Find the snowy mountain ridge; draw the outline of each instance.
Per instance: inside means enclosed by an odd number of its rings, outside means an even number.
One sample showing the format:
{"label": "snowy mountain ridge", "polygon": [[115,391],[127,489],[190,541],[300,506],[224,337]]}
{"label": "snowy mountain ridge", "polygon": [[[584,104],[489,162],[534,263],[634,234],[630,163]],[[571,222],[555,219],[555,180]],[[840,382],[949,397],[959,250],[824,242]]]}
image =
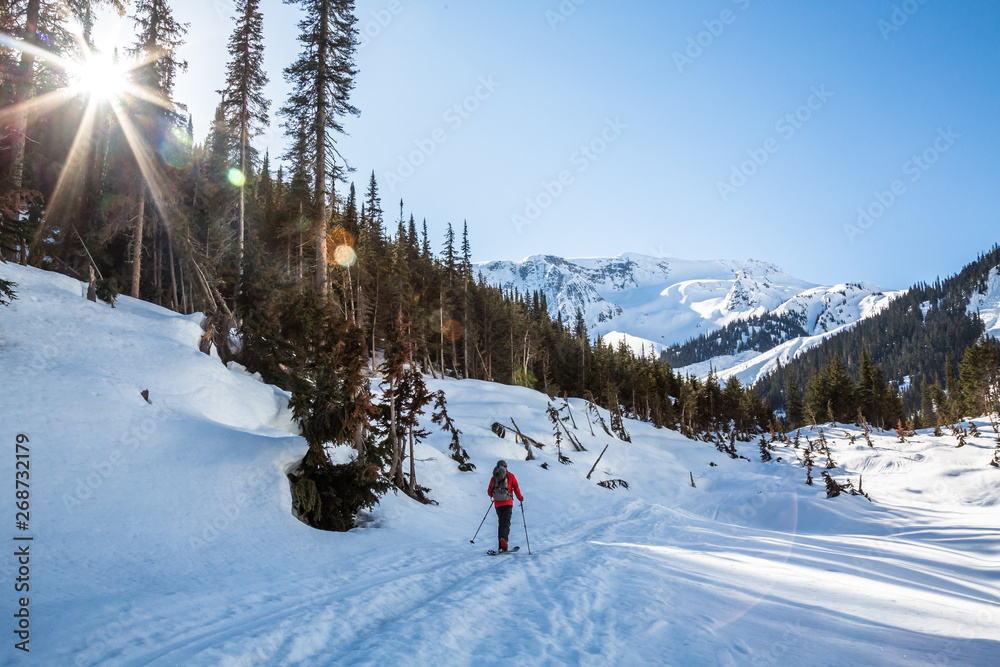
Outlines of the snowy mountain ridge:
{"label": "snowy mountain ridge", "polygon": [[691,260],[652,257],[632,252],[612,258],[586,258],[566,259],[548,255],[533,255],[519,262],[497,261],[478,264],[474,268],[488,284],[529,294],[535,290],[545,294],[552,316],[560,315],[565,323],[573,323],[578,309],[583,315],[590,334],[614,344],[623,339],[638,353],[641,349],[647,354],[710,333],[731,323],[764,316],[790,316],[810,336],[825,336],[873,314],[900,293],[864,281],[827,286],[813,284],[791,275],[775,264],[761,261]]}

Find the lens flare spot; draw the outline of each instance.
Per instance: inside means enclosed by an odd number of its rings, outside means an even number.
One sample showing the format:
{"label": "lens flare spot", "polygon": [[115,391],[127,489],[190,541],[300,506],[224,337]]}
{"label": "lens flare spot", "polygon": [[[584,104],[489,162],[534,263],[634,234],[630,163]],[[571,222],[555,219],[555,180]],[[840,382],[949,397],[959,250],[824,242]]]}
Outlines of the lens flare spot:
{"label": "lens flare spot", "polygon": [[455,341],[461,338],[463,331],[462,325],[457,321],[453,319],[449,319],[442,325],[442,334],[444,338],[450,341]]}
{"label": "lens flare spot", "polygon": [[236,187],[241,187],[246,183],[246,178],[243,172],[236,168],[232,168],[228,171],[227,178],[231,184]]}
{"label": "lens flare spot", "polygon": [[342,227],[338,226],[328,233],[328,243],[334,246],[339,246],[343,245],[353,248],[355,244],[354,236],[348,231]]}
{"label": "lens flare spot", "polygon": [[166,163],[175,168],[179,169],[189,166],[191,154],[191,141],[186,131],[175,126],[164,138],[159,147],[159,153]]}
{"label": "lens flare spot", "polygon": [[357,262],[357,255],[352,247],[345,245],[338,245],[332,254],[332,261],[344,267],[351,267]]}

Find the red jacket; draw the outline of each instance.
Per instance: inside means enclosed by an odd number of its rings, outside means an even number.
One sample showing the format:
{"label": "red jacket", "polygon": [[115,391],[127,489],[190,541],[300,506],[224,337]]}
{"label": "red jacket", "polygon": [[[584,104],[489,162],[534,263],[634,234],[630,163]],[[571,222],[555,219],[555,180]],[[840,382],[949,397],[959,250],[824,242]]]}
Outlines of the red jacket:
{"label": "red jacket", "polygon": [[[515,476],[508,471],[508,487],[511,493],[517,497],[519,501],[523,502],[523,497],[520,491],[518,483]],[[494,500],[494,506],[498,507],[502,506],[513,505],[513,498],[505,501],[498,501]],[[488,495],[493,496],[493,479],[491,475],[488,488]]]}

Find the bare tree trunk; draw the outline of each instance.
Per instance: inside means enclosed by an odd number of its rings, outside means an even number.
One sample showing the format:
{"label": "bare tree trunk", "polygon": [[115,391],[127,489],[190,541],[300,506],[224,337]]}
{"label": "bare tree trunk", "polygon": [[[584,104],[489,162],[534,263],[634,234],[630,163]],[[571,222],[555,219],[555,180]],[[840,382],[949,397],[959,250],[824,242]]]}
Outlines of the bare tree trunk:
{"label": "bare tree trunk", "polygon": [[[28,48],[22,52],[20,66],[16,75],[14,103],[17,110],[13,125],[12,150],[10,166],[10,182],[12,189],[22,188],[29,101],[32,96],[33,80],[34,53]],[[40,10],[40,0],[28,0],[25,26],[24,41],[31,46],[37,46],[37,27]]]}
{"label": "bare tree trunk", "polygon": [[146,197],[147,187],[144,181],[140,181],[140,192],[138,208],[138,213],[135,227],[133,243],[133,261],[132,274],[131,297],[139,299],[139,292],[141,272],[141,264]]}
{"label": "bare tree trunk", "polygon": [[169,226],[166,226],[166,232],[168,248],[168,257],[170,264],[171,294],[172,292],[171,309],[182,310],[178,303],[178,294],[172,238],[170,233]]}
{"label": "bare tree trunk", "polygon": [[93,265],[88,265],[89,273],[87,295],[87,299],[93,302],[96,302],[96,293],[95,278],[94,269]]}
{"label": "bare tree trunk", "polygon": [[412,428],[409,431],[409,446],[410,468],[410,474],[409,485],[411,494],[416,495],[418,490],[416,479],[414,447],[414,440]]}
{"label": "bare tree trunk", "polygon": [[160,234],[154,234],[154,250],[153,254],[154,266],[154,283],[156,296],[155,296],[157,305],[162,305],[161,301],[162,281],[161,282],[162,252],[160,238]]}
{"label": "bare tree trunk", "polygon": [[443,292],[440,293],[439,310],[439,335],[440,357],[440,365],[442,378],[446,377],[445,368],[444,345],[444,338],[443,334],[444,330],[443,323],[443,311],[444,303]]}
{"label": "bare tree trunk", "polygon": [[190,313],[193,308],[189,308],[185,279],[184,281],[184,270],[183,263],[180,263],[178,267],[179,278],[180,286],[181,312],[185,314]]}
{"label": "bare tree trunk", "polygon": [[315,141],[316,161],[315,188],[316,212],[315,224],[316,254],[316,288],[324,298],[328,295],[327,258],[326,239],[327,230],[326,209],[326,121],[327,93],[324,80],[327,75],[327,40],[329,32],[329,19],[330,3],[319,3],[320,19],[318,42],[317,62],[321,79],[316,87],[317,98],[316,103],[315,129],[316,135]]}
{"label": "bare tree trunk", "polygon": [[349,265],[345,269],[347,280],[345,288],[345,308],[349,308],[349,312],[351,324],[355,326],[357,325],[356,314],[356,305],[354,301],[354,295],[353,284]]}
{"label": "bare tree trunk", "polygon": [[390,384],[389,402],[390,410],[390,438],[392,449],[392,457],[389,474],[389,478],[399,487],[402,488],[402,474],[401,470],[402,458],[402,448],[399,442],[397,428],[397,419],[395,407],[395,400],[394,393],[395,389],[394,382]]}
{"label": "bare tree trunk", "polygon": [[465,379],[469,379],[469,355],[468,346],[469,328],[468,324],[469,320],[468,315],[468,278],[466,278],[464,287],[463,320],[463,343],[464,373]]}
{"label": "bare tree trunk", "polygon": [[236,284],[236,296],[240,294],[242,283],[245,240],[245,192],[246,170],[246,155],[247,131],[245,117],[241,127],[240,168],[244,183],[240,185],[239,214],[238,265],[238,272]]}
{"label": "bare tree trunk", "polygon": [[[299,236],[298,253],[298,261],[297,278],[299,283],[303,282],[304,277],[303,254],[303,246],[302,235],[301,230],[298,235]],[[301,209],[301,203],[300,206]]]}
{"label": "bare tree trunk", "polygon": [[373,375],[376,371],[375,356],[376,328],[378,300],[379,296],[379,282],[376,276],[376,284],[375,299],[372,311],[372,327],[371,336],[372,340],[371,355],[372,353],[371,362],[371,366]]}

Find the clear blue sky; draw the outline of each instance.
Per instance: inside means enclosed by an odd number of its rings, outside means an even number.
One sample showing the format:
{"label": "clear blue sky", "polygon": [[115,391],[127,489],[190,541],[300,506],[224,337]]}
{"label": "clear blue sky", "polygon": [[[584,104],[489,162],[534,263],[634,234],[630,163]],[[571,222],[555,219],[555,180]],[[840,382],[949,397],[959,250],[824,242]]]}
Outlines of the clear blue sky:
{"label": "clear blue sky", "polygon": [[[339,140],[361,192],[372,169],[379,180],[388,220],[396,220],[400,197],[419,220],[426,217],[437,248],[446,223],[468,219],[475,260],[518,259],[537,253],[579,256],[612,255],[627,251],[688,258],[760,259],[774,262],[804,279],[823,283],[868,280],[894,288],[952,273],[1000,238],[1000,5],[993,0],[841,0],[837,2],[738,0],[650,2],[585,0],[426,2],[414,0],[361,0],[357,4],[362,40],[354,103],[363,114],[346,122],[350,135]],[[226,0],[174,0],[178,19],[192,22],[184,51],[191,70],[179,79],[176,96],[193,111],[197,137],[205,136],[221,87],[233,6]],[[274,110],[288,91],[281,72],[297,54],[296,7],[265,0],[265,48]],[[268,145],[279,153],[284,142],[276,120]],[[859,223],[859,207],[870,213]]]}

